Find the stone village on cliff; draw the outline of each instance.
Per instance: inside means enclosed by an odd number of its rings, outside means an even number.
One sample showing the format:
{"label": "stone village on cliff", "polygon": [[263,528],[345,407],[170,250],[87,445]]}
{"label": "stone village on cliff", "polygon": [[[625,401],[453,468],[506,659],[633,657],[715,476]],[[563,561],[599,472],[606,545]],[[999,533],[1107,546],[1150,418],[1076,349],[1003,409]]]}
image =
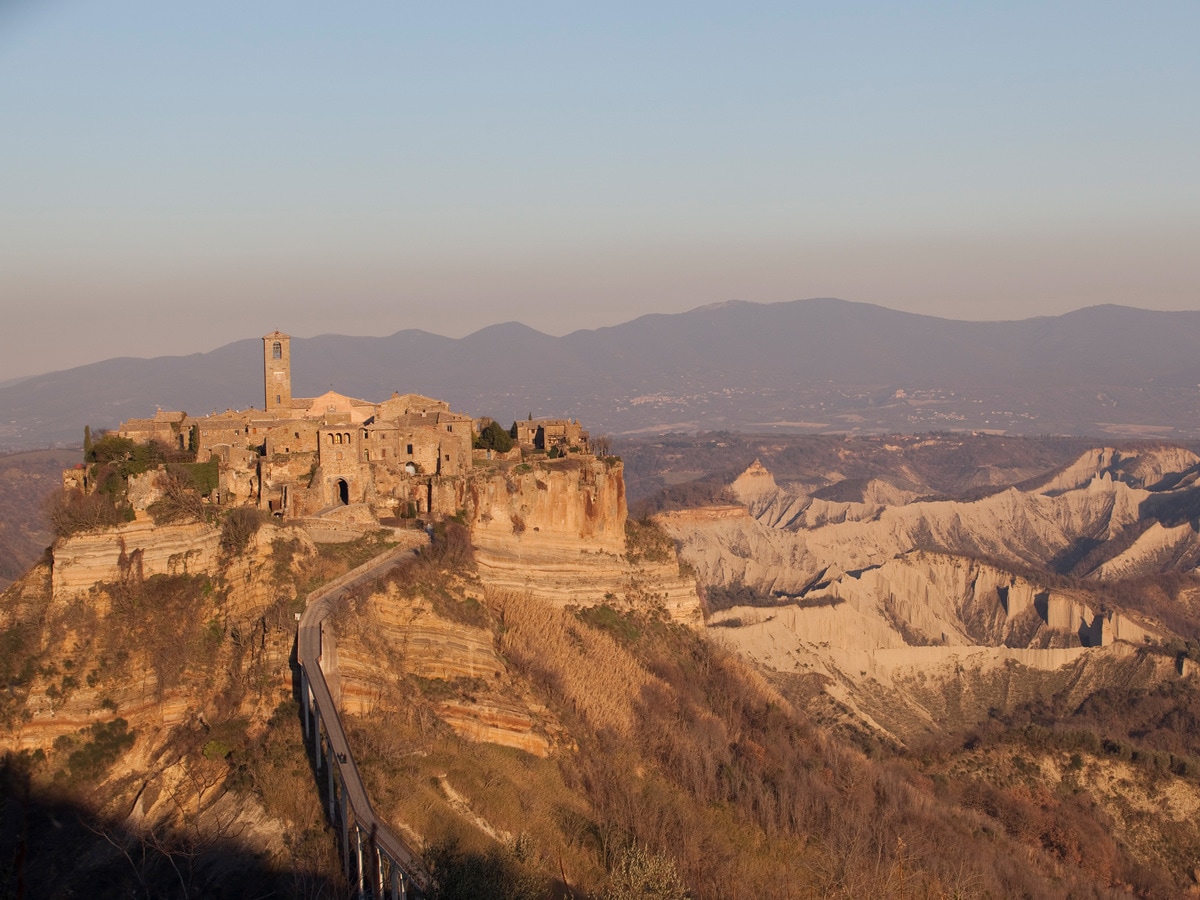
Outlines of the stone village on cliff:
{"label": "stone village on cliff", "polygon": [[[277,332],[263,337],[265,407],[196,417],[162,410],[153,417],[122,422],[116,435],[140,444],[159,443],[195,456],[196,465],[217,464],[207,503],[222,508],[253,507],[303,529],[314,542],[346,541],[389,525],[398,540],[424,533],[403,528],[399,520],[432,520],[455,516],[469,527],[476,563],[496,590],[532,591],[553,604],[601,604],[620,598],[661,608],[671,619],[695,626],[702,621],[695,579],[682,573],[672,552],[656,559],[627,557],[623,466],[620,458],[604,454],[577,421],[562,419],[517,420],[511,450],[474,449],[475,437],[493,421],[450,411],[448,403],[414,394],[397,394],[377,404],[330,392],[316,398],[292,398],[289,337]],[[109,528],[72,534],[55,542],[51,574],[56,596],[84,594],[93,584],[118,578],[124,560],[133,559],[144,577],[216,571],[220,528],[211,521],[158,524],[151,511],[168,482],[164,466],[129,476],[126,495],[132,520]],[[95,492],[93,468],[82,465],[64,472],[65,491]]]}
{"label": "stone village on cliff", "polygon": [[[264,407],[195,417],[183,412],[158,411],[152,418],[127,420],[116,429],[119,436],[143,443],[154,440],[181,450],[195,449],[197,463],[219,458],[221,483],[212,500],[223,505],[254,505],[286,518],[310,517],[341,506],[366,504],[376,517],[403,515],[451,515],[463,506],[456,479],[471,472],[476,458],[502,457],[519,461],[523,454],[591,455],[590,437],[576,419],[542,419],[517,422],[513,449],[505,454],[473,449],[475,435],[491,421],[452,411],[447,402],[413,394],[398,394],[378,403],[356,399],[331,391],[314,398],[293,398],[291,384],[290,336],[277,331],[263,337]],[[88,488],[86,469],[66,472],[67,487]]]}

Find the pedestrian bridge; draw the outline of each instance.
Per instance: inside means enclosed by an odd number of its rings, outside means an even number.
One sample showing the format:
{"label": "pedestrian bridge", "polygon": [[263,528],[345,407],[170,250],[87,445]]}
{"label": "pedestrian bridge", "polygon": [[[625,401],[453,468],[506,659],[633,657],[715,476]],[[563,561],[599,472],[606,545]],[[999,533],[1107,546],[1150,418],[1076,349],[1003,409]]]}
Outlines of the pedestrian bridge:
{"label": "pedestrian bridge", "polygon": [[417,854],[376,815],[367,796],[321,664],[324,621],[340,598],[350,590],[380,577],[414,552],[411,548],[393,548],[310,594],[298,628],[297,642],[302,720],[306,742],[310,745],[317,781],[325,780],[329,822],[340,834],[341,852],[347,880],[361,898],[404,900],[430,893],[432,878]]}

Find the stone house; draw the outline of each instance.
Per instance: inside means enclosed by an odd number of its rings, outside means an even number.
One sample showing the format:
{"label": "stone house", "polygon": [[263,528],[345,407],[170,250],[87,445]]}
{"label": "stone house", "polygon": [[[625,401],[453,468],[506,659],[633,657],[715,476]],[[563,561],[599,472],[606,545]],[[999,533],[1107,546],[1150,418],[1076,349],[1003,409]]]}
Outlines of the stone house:
{"label": "stone house", "polygon": [[572,447],[577,447],[582,452],[590,452],[589,435],[580,425],[578,420],[562,419],[535,419],[516,422],[516,442],[523,447],[548,451],[556,447],[562,452],[567,452]]}
{"label": "stone house", "polygon": [[185,412],[158,410],[154,417],[146,419],[131,419],[121,424],[116,432],[121,437],[131,439],[139,443],[147,443],[153,440],[178,450],[186,450],[188,446],[191,422]]}

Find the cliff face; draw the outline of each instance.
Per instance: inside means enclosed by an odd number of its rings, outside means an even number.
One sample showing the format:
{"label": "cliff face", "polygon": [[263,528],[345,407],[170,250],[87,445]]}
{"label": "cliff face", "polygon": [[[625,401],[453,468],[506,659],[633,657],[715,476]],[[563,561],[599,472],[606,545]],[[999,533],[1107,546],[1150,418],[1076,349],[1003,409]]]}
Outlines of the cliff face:
{"label": "cliff face", "polygon": [[622,465],[588,457],[516,466],[504,473],[470,480],[464,502],[476,547],[485,553],[520,554],[531,561],[561,559],[565,554],[578,553],[582,545],[594,553],[622,554],[624,550],[624,528],[627,514]]}
{"label": "cliff face", "polygon": [[156,575],[201,575],[215,573],[218,564],[219,531],[211,526],[199,523],[157,526],[147,518],[103,531],[76,535],[59,540],[53,547],[53,592],[57,599],[85,594],[96,583],[119,580],[123,571],[137,570],[145,577]]}
{"label": "cliff face", "polygon": [[[422,594],[405,594],[394,585],[375,592],[325,626],[325,667],[341,711],[351,716],[404,715],[405,679],[414,675],[417,683],[429,685],[438,717],[467,740],[517,748],[541,757],[548,756],[552,746],[549,734],[559,729],[547,712],[519,687],[495,648],[491,629],[462,619],[479,608],[475,592],[458,582],[451,584],[451,593],[466,601],[442,599],[440,607]],[[446,610],[462,609],[463,601],[468,605],[457,619],[447,617]]]}
{"label": "cliff face", "polygon": [[[83,878],[99,867],[117,884],[124,878],[142,885],[138,892],[175,891],[182,880],[189,895],[231,894],[227,880],[251,885],[303,867],[292,854],[322,829],[320,805],[307,772],[294,717],[283,715],[280,730],[269,725],[290,702],[294,612],[302,569],[314,560],[315,547],[301,528],[263,525],[239,555],[223,559],[216,551],[217,531],[204,525],[155,527],[142,521],[107,533],[72,537],[54,547],[54,568],[38,566],[0,596],[0,630],[6,651],[0,663],[8,688],[0,697],[0,753],[11,751],[29,768],[34,792],[51,782],[84,801],[91,827],[119,842],[111,846],[88,832],[62,841],[95,841],[89,852],[55,866],[60,878]],[[155,882],[165,855],[185,848],[190,855],[178,881],[164,888]],[[128,860],[118,853],[121,839],[133,850]],[[231,780],[234,759],[242,775]]]}
{"label": "cliff face", "polygon": [[[219,661],[227,631],[260,631],[260,646],[248,654],[278,661],[287,658],[286,646],[267,648],[268,624],[264,614],[279,604],[280,592],[273,563],[278,545],[286,544],[293,560],[312,554],[314,546],[301,528],[267,527],[256,532],[244,553],[219,567],[216,530],[202,525],[154,526],[139,522],[111,532],[70,538],[55,546],[53,574],[37,567],[6,593],[1,622],[6,627],[37,627],[43,632],[44,649],[52,661],[27,684],[25,700],[9,725],[8,741],[19,747],[49,746],[57,737],[111,717],[114,708],[134,726],[149,728],[177,725],[197,715],[211,714],[213,697],[195,691],[196,657],[208,655],[213,666]],[[119,563],[121,540],[125,541],[127,559],[143,552],[141,574]],[[173,582],[145,584],[154,575],[177,576]],[[62,686],[64,671],[71,677]]]}
{"label": "cliff face", "polygon": [[630,559],[625,542],[627,517],[622,464],[587,457],[516,466],[506,472],[474,476],[467,484],[462,499],[481,577],[495,589],[528,592],[559,605],[589,606],[617,602],[658,606],[676,621],[699,624],[701,616],[694,578],[682,575],[673,553],[662,559]]}

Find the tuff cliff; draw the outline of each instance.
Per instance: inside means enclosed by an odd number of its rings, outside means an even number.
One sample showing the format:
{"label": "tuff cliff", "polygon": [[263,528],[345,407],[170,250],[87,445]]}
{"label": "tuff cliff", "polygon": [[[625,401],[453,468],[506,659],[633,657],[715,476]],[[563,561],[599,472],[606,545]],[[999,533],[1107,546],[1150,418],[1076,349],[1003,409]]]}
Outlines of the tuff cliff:
{"label": "tuff cliff", "polygon": [[[265,525],[249,536],[240,553],[218,553],[216,530],[206,525],[155,527],[141,522],[99,533],[68,538],[52,548],[52,563],[37,566],[0,596],[1,675],[7,688],[0,697],[0,746],[8,772],[26,772],[35,794],[50,781],[79,807],[57,839],[70,851],[79,842],[98,841],[92,851],[47,870],[31,837],[27,885],[46,885],[42,878],[56,871],[55,889],[87,890],[95,866],[103,868],[114,892],[127,881],[149,891],[182,890],[192,895],[235,881],[259,890],[283,890],[278,873],[293,868],[296,850],[320,834],[319,801],[298,793],[278,767],[292,753],[302,762],[297,739],[286,751],[287,735],[270,726],[291,699],[290,659],[298,588],[292,573],[315,561],[315,548],[302,529]],[[169,858],[178,866],[179,877],[161,883]],[[241,781],[228,777],[234,759],[242,772]]]}
{"label": "tuff cliff", "polygon": [[148,517],[134,522],[101,531],[78,534],[57,540],[52,549],[52,582],[54,596],[59,599],[85,594],[98,583],[116,581],[132,568],[140,572],[143,577],[158,575],[207,575],[215,572],[218,565],[220,530],[203,522],[157,526]]}
{"label": "tuff cliff", "polygon": [[461,503],[475,549],[475,559],[481,576],[493,589],[526,592],[560,605],[590,606],[617,603],[662,609],[674,621],[700,625],[701,613],[694,577],[681,571],[674,552],[649,556],[632,552],[627,545],[627,512],[622,464],[617,459],[584,458],[528,463],[473,477],[467,482]]}
{"label": "tuff cliff", "polygon": [[464,738],[518,748],[542,756],[549,753],[562,727],[510,677],[509,668],[498,653],[484,608],[502,602],[496,598],[517,597],[559,608],[601,607],[659,617],[698,628],[703,622],[694,576],[680,567],[673,544],[647,525],[628,522],[621,462],[586,458],[489,467],[458,484],[456,501],[469,534],[471,559],[447,565],[445,576],[400,575],[396,582],[360,598],[352,610],[344,610],[327,626],[327,635],[336,634],[336,652],[327,655],[333,689],[348,713],[364,716],[398,712],[397,699],[407,678],[443,687],[432,689],[438,717]]}

